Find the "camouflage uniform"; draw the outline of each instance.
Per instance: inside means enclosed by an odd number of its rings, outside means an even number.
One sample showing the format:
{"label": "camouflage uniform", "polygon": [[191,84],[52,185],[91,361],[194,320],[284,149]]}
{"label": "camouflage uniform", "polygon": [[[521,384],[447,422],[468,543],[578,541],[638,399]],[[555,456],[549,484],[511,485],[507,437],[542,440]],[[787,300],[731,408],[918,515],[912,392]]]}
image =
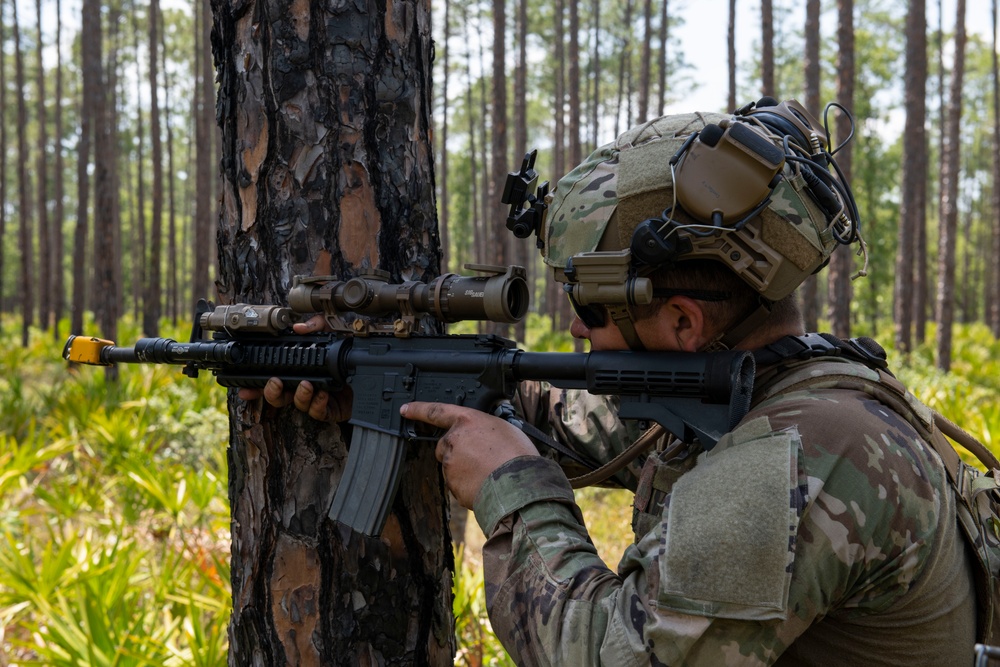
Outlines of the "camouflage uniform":
{"label": "camouflage uniform", "polygon": [[[909,424],[864,393],[831,387],[783,394],[765,400],[707,454],[695,445],[665,464],[655,452],[625,480],[636,492],[636,542],[626,550],[615,573],[606,568],[591,543],[564,473],[554,462],[538,458],[519,458],[498,469],[485,484],[473,509],[488,539],[484,549],[487,602],[494,628],[513,658],[521,665],[927,664],[971,664],[975,629],[974,598],[964,541],[957,538],[953,497],[940,461]],[[537,420],[547,409],[558,433],[573,439],[589,457],[606,461],[633,437],[601,399],[573,392],[541,391],[525,401]],[[846,373],[871,373],[861,365],[837,360]]]}
{"label": "camouflage uniform", "polygon": [[[955,500],[940,459],[907,421],[863,391],[819,384],[803,391],[770,393],[793,368],[758,373],[755,409],[708,453],[691,444],[667,460],[663,443],[618,476],[635,493],[634,540],[612,573],[594,550],[564,472],[555,461],[537,457],[516,458],[496,470],[483,486],[473,509],[487,537],[484,552],[487,603],[495,631],[519,665],[546,665],[971,664],[975,632],[974,591],[965,542],[956,535]],[[567,259],[576,253],[627,248],[634,225],[672,205],[671,183],[663,168],[691,132],[722,118],[708,113],[662,118],[629,131],[595,153],[558,183],[544,236],[546,260],[558,277]],[[695,242],[701,256],[736,257],[729,244],[750,241],[738,249],[748,263],[733,267],[766,298],[781,299],[826,259],[836,242],[798,177],[788,172],[765,210],[736,237],[722,233]],[[596,462],[607,461],[638,437],[634,425],[618,423],[614,403],[582,393],[527,386],[521,398],[524,415],[535,424],[550,423],[556,435]],[[873,373],[851,361],[826,359],[808,368],[824,374],[832,363],[842,375]]]}

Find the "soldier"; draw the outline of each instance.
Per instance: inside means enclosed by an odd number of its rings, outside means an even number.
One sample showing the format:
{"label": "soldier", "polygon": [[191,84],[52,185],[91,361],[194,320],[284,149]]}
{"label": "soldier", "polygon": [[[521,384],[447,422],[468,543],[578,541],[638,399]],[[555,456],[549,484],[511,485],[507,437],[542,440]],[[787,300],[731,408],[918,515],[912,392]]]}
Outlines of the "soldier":
{"label": "soldier", "polygon": [[[857,212],[848,185],[838,178],[825,131],[799,104],[765,99],[732,115],[698,113],[664,117],[633,129],[598,150],[557,184],[543,236],[545,260],[566,287],[577,313],[570,330],[597,350],[703,351],[724,348],[754,350],[758,365],[753,407],[742,422],[710,449],[664,436],[616,478],[635,492],[634,540],[613,572],[604,565],[591,543],[564,469],[511,423],[459,406],[416,402],[403,407],[404,416],[447,430],[436,447],[448,486],[462,505],[472,509],[487,538],[483,555],[488,609],[495,632],[519,665],[971,664],[976,632],[976,600],[967,544],[957,535],[955,499],[942,462],[911,413],[877,400],[871,350],[839,348],[829,338],[805,335],[793,290],[824,264],[837,246],[859,241]],[[552,425],[552,432],[594,461],[608,461],[641,435],[634,425],[618,422],[613,401],[534,385],[522,387],[519,407],[530,422]],[[277,405],[291,400],[317,418],[345,418],[350,396],[314,396],[304,383],[292,399],[271,383],[264,396]],[[627,279],[610,291],[601,267],[628,264]]]}

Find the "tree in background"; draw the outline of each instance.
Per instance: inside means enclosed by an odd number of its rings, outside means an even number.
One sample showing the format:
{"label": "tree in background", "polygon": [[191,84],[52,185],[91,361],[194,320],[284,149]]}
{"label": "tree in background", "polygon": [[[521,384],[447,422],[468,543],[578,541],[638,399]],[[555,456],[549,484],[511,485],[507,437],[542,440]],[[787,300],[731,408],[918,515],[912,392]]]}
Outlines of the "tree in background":
{"label": "tree in background", "polygon": [[958,218],[958,203],[960,172],[960,131],[963,106],[963,92],[966,38],[965,21],[966,5],[964,0],[958,0],[956,4],[954,48],[954,55],[947,110],[944,120],[944,152],[942,161],[941,178],[937,288],[936,294],[937,354],[937,366],[944,371],[950,370],[952,349],[952,326],[954,322],[955,296],[955,271]]}
{"label": "tree in background", "polygon": [[[54,122],[55,132],[54,142],[55,146],[54,190],[53,254],[51,268],[54,274],[53,287],[53,335],[57,341],[61,337],[59,324],[66,307],[66,293],[64,263],[65,239],[63,227],[65,215],[65,197],[64,176],[65,160],[62,148],[64,140],[63,107],[61,102],[63,94],[62,31],[62,13],[61,0],[56,0],[56,34],[55,38],[56,60],[56,70]],[[2,237],[2,223],[0,223],[0,237]],[[4,107],[0,98],[0,108]],[[2,260],[0,260],[0,270],[2,270]],[[0,139],[0,145],[5,143]]]}
{"label": "tree in background", "polygon": [[[804,60],[804,107],[818,119],[822,112],[821,103],[820,22],[821,4],[820,0],[807,0],[805,12],[806,14],[804,30],[805,39]],[[804,323],[807,331],[817,331],[819,314],[818,278],[815,274],[805,280],[800,291]]]}
{"label": "tree in background", "polygon": [[927,85],[927,29],[925,0],[911,0],[907,16],[904,88],[906,116],[903,137],[901,201],[895,269],[894,305],[895,343],[900,352],[907,353],[912,349],[915,258],[917,230],[925,224],[924,200],[921,196],[927,177],[926,107]]}
{"label": "tree in background", "polygon": [[[993,135],[992,149],[993,184],[991,201],[994,213],[1000,210],[1000,56],[997,51],[1000,47],[1000,39],[998,39],[998,22],[1000,22],[1000,13],[997,0],[991,1],[992,24],[992,39],[991,62],[992,86]],[[987,299],[990,326],[995,337],[1000,337],[1000,224],[993,224],[992,229],[992,240],[990,260],[992,279]]]}
{"label": "tree in background", "polygon": [[[3,315],[5,304],[3,287],[5,283],[4,278],[5,254],[2,250],[2,243],[6,229],[7,185],[6,175],[7,171],[7,132],[6,113],[1,113],[0,118],[0,319]],[[2,46],[6,40],[6,24],[4,16],[5,0],[0,0],[0,109],[6,110],[6,90],[7,86],[6,75],[6,53]]]}
{"label": "tree in background", "polygon": [[159,65],[159,30],[160,12],[158,0],[150,0],[147,19],[148,24],[150,119],[152,173],[152,203],[148,265],[148,273],[145,283],[145,295],[143,301],[143,331],[148,336],[158,336],[163,299],[161,274],[162,252],[162,226],[164,190],[163,183],[163,165],[158,73]]}
{"label": "tree in background", "polygon": [[[27,142],[27,106],[24,94],[17,96],[17,116],[18,178],[20,247],[24,250],[21,254],[19,287],[22,317],[22,346],[27,346],[29,330],[33,323],[35,305],[34,298],[33,260],[35,255],[31,250],[31,216],[27,167],[29,161]],[[20,38],[20,29],[17,11],[17,2],[12,2],[12,27],[14,37],[16,82],[17,90],[25,91],[24,59]]]}
{"label": "tree in background", "polygon": [[198,45],[195,50],[199,54],[195,61],[195,91],[193,109],[196,142],[195,149],[195,201],[192,240],[194,258],[192,291],[193,301],[209,296],[210,248],[214,246],[212,231],[214,227],[212,198],[213,184],[217,176],[217,166],[213,166],[213,138],[212,129],[216,115],[215,104],[213,64],[209,56],[212,42],[212,17],[209,0],[195,0],[195,10],[198,15]]}
{"label": "tree in background", "polygon": [[[223,143],[224,207],[220,222],[220,298],[225,302],[282,303],[295,274],[351,276],[375,266],[389,271],[393,280],[426,280],[438,272],[440,257],[435,209],[429,115],[431,108],[430,2],[376,5],[289,3],[274,7],[261,1],[239,5],[220,1],[213,3]],[[346,533],[326,515],[344,465],[345,447],[338,426],[325,426],[290,407],[278,413],[231,397],[230,496],[233,519],[232,568],[233,610],[230,628],[230,665],[412,664],[451,665],[454,651],[450,585],[453,566],[442,477],[431,447],[412,447],[392,515],[380,540]]]}
{"label": "tree in background", "polygon": [[[850,313],[852,258],[846,247],[839,247],[831,256],[828,273],[829,317],[833,334],[845,338],[851,337]],[[837,59],[837,102],[848,109],[853,109],[855,76],[854,43],[854,0],[838,0]],[[851,182],[853,147],[849,142],[837,155],[837,161],[847,181]],[[835,136],[837,144],[845,142],[852,132],[851,122],[845,113],[837,114]]]}
{"label": "tree in background", "polygon": [[729,0],[728,29],[727,35],[728,69],[728,97],[727,110],[732,111],[738,108],[737,99],[737,93],[736,74],[737,70],[735,41],[736,43],[736,0]]}
{"label": "tree in background", "polygon": [[762,44],[761,55],[762,59],[761,76],[761,91],[763,95],[777,96],[778,92],[775,87],[774,25],[772,0],[761,0],[761,12]]}
{"label": "tree in background", "polygon": [[38,294],[39,322],[43,331],[47,331],[51,323],[52,307],[52,281],[55,265],[53,260],[52,237],[48,207],[50,200],[48,193],[48,149],[44,56],[44,42],[42,26],[42,0],[35,0],[37,29],[36,110],[38,120],[36,166],[38,249]]}

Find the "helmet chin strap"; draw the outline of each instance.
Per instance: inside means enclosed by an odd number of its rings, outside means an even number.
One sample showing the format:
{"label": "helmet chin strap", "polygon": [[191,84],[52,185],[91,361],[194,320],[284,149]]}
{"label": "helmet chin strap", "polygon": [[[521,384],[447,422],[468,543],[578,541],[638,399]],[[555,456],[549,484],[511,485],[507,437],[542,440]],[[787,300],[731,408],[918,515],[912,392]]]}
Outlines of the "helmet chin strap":
{"label": "helmet chin strap", "polygon": [[613,305],[605,305],[609,315],[622,335],[625,342],[631,351],[645,351],[646,349],[639,337],[637,333],[627,305],[623,304],[617,304]]}
{"label": "helmet chin strap", "polygon": [[735,326],[729,327],[727,331],[720,334],[703,349],[704,353],[734,349],[754,331],[768,319],[774,303],[760,296],[757,302],[751,309]]}

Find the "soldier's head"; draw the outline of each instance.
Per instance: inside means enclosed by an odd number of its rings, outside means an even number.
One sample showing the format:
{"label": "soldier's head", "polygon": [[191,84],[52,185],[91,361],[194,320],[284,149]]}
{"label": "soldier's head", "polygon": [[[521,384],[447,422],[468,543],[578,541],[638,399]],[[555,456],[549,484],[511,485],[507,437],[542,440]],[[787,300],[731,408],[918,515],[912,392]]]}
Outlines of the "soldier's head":
{"label": "soldier's head", "polygon": [[653,315],[672,297],[695,300],[704,314],[711,347],[732,347],[761,327],[802,326],[793,295],[798,285],[825,265],[836,246],[858,241],[858,216],[854,199],[833,158],[826,129],[797,103],[766,98],[730,114],[694,113],[663,117],[629,130],[612,143],[600,148],[557,183],[543,234],[545,260],[566,289],[585,325],[606,317],[614,321],[630,348],[641,348],[634,322]]}

